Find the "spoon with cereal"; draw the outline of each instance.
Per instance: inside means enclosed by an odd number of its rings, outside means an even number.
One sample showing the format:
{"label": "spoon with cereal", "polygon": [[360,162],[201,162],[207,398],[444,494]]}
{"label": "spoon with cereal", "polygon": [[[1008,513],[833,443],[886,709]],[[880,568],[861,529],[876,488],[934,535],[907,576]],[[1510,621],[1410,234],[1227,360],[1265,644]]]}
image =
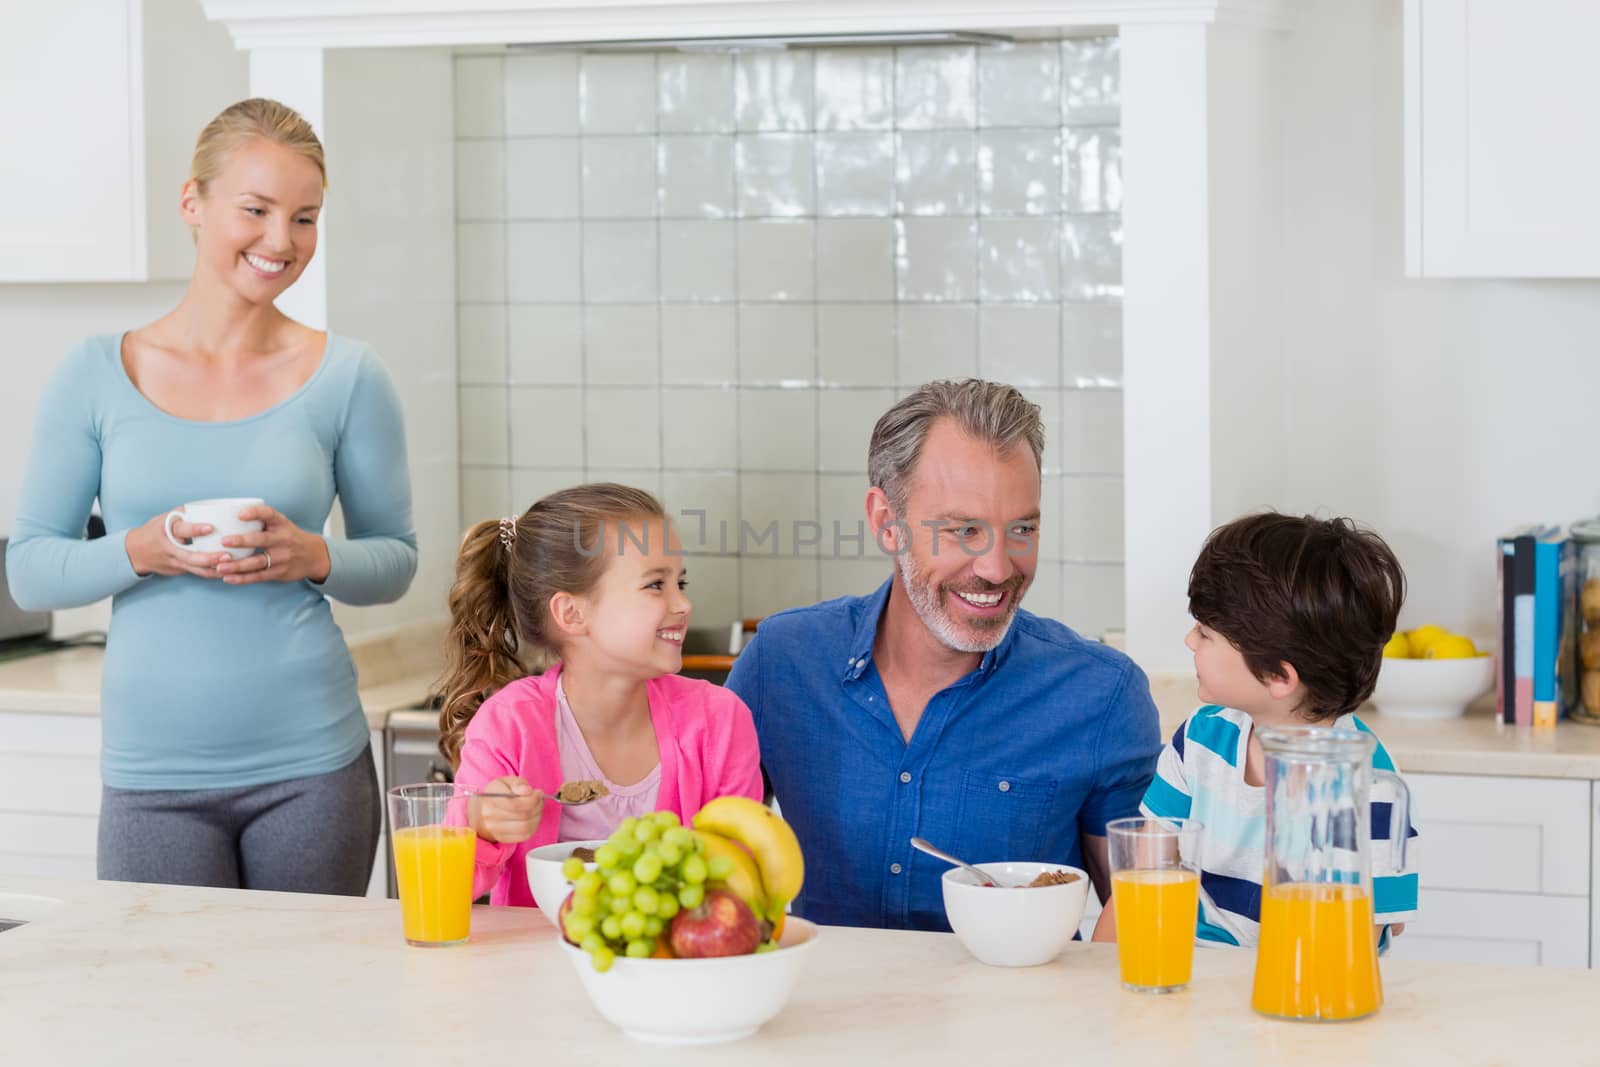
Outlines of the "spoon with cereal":
{"label": "spoon with cereal", "polygon": [[989,887],[1004,887],[990,874],[936,847],[921,837],[912,837],[909,842],[914,848],[965,870],[976,879],[978,885]]}

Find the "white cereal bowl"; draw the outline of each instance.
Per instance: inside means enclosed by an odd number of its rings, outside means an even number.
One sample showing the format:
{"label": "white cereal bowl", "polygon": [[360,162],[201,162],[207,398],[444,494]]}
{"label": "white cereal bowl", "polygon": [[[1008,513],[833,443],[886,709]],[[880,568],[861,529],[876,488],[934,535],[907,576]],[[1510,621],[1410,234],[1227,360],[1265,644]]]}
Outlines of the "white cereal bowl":
{"label": "white cereal bowl", "polygon": [[818,938],[818,928],[808,921],[791,916],[786,921],[780,950],[756,954],[708,959],[635,959],[619,956],[606,973],[595,972],[588,954],[564,941],[559,944],[598,1012],[632,1039],[663,1045],[697,1045],[731,1041],[750,1036],[783,1009]]}
{"label": "white cereal bowl", "polygon": [[1024,886],[1043,871],[1075,872],[1079,877],[1070,884],[1032,888],[1004,888],[979,886],[970,874],[954,867],[941,878],[946,916],[959,941],[981,962],[993,966],[1024,967],[1046,964],[1060,954],[1078,930],[1085,908],[1090,879],[1082,869],[1061,864],[1029,862],[1001,862],[975,865],[1003,886]]}
{"label": "white cereal bowl", "polygon": [[1426,719],[1443,719],[1461,716],[1472,702],[1490,690],[1494,681],[1495,657],[1485,655],[1458,659],[1422,659],[1384,658],[1372,698],[1381,715],[1397,718]]}
{"label": "white cereal bowl", "polygon": [[[574,849],[580,847],[596,849],[607,842],[603,840],[589,841],[566,841],[537,847],[526,853],[526,867],[529,886],[538,908],[552,924],[556,924],[558,910],[570,891],[570,886],[561,870],[564,863]],[[586,869],[594,869],[596,864],[588,863]]]}

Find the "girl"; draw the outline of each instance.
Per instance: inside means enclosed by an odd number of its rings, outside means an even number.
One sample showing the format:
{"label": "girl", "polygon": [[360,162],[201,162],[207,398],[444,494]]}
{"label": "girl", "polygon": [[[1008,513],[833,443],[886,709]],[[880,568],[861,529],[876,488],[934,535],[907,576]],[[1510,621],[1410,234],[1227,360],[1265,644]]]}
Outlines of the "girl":
{"label": "girl", "polygon": [[[750,712],[738,697],[717,685],[678,677],[690,609],[681,545],[656,498],[643,491],[607,482],[564,489],[539,500],[520,517],[480,522],[465,535],[450,597],[452,629],[441,719],[441,750],[457,767],[457,783],[504,796],[483,798],[473,809],[473,827],[479,838],[473,897],[489,891],[491,904],[533,906],[523,858],[530,848],[558,841],[605,838],[626,817],[666,808],[687,822],[705,802],[726,793],[762,798],[758,747]],[[564,782],[602,780],[610,794],[584,806],[563,806],[550,798]],[[560,661],[539,676],[524,677],[518,655],[525,645],[552,654]]]}

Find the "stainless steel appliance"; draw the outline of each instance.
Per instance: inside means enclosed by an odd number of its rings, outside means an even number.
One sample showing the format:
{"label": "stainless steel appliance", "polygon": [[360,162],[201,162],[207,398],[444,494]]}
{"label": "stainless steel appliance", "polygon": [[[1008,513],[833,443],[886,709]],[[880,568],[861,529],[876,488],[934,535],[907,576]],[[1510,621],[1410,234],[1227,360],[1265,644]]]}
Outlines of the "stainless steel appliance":
{"label": "stainless steel appliance", "polygon": [[[389,787],[427,782],[447,782],[453,780],[452,770],[439,751],[438,709],[425,704],[416,708],[391,712],[385,730],[385,781]],[[387,893],[390,898],[398,898],[387,810],[384,819],[386,838],[384,852],[388,869]]]}
{"label": "stainless steel appliance", "polygon": [[11,598],[5,572],[5,551],[8,539],[0,538],[0,641],[47,636],[50,632],[51,618],[49,612],[31,612],[22,610]]}

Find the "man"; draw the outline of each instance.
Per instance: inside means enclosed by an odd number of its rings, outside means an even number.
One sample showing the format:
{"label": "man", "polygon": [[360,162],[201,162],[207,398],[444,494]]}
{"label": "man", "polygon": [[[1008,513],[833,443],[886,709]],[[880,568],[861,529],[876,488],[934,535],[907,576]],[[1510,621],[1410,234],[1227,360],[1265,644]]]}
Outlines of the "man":
{"label": "man", "polygon": [[808,919],[830,924],[947,930],[939,881],[947,866],[911,848],[909,838],[919,835],[971,861],[1044,860],[1087,868],[1103,898],[1108,888],[1105,822],[1136,813],[1160,748],[1157,714],[1144,675],[1126,656],[1018,607],[1037,568],[1043,431],[1037,407],[1008,385],[972,380],[930,383],[896,404],[877,423],[870,442],[867,525],[878,546],[895,557],[894,574],[871,596],[847,597],[769,616],[735,664],[727,683],[752,709],[774,795],[802,844],[809,874],[793,909]]}

